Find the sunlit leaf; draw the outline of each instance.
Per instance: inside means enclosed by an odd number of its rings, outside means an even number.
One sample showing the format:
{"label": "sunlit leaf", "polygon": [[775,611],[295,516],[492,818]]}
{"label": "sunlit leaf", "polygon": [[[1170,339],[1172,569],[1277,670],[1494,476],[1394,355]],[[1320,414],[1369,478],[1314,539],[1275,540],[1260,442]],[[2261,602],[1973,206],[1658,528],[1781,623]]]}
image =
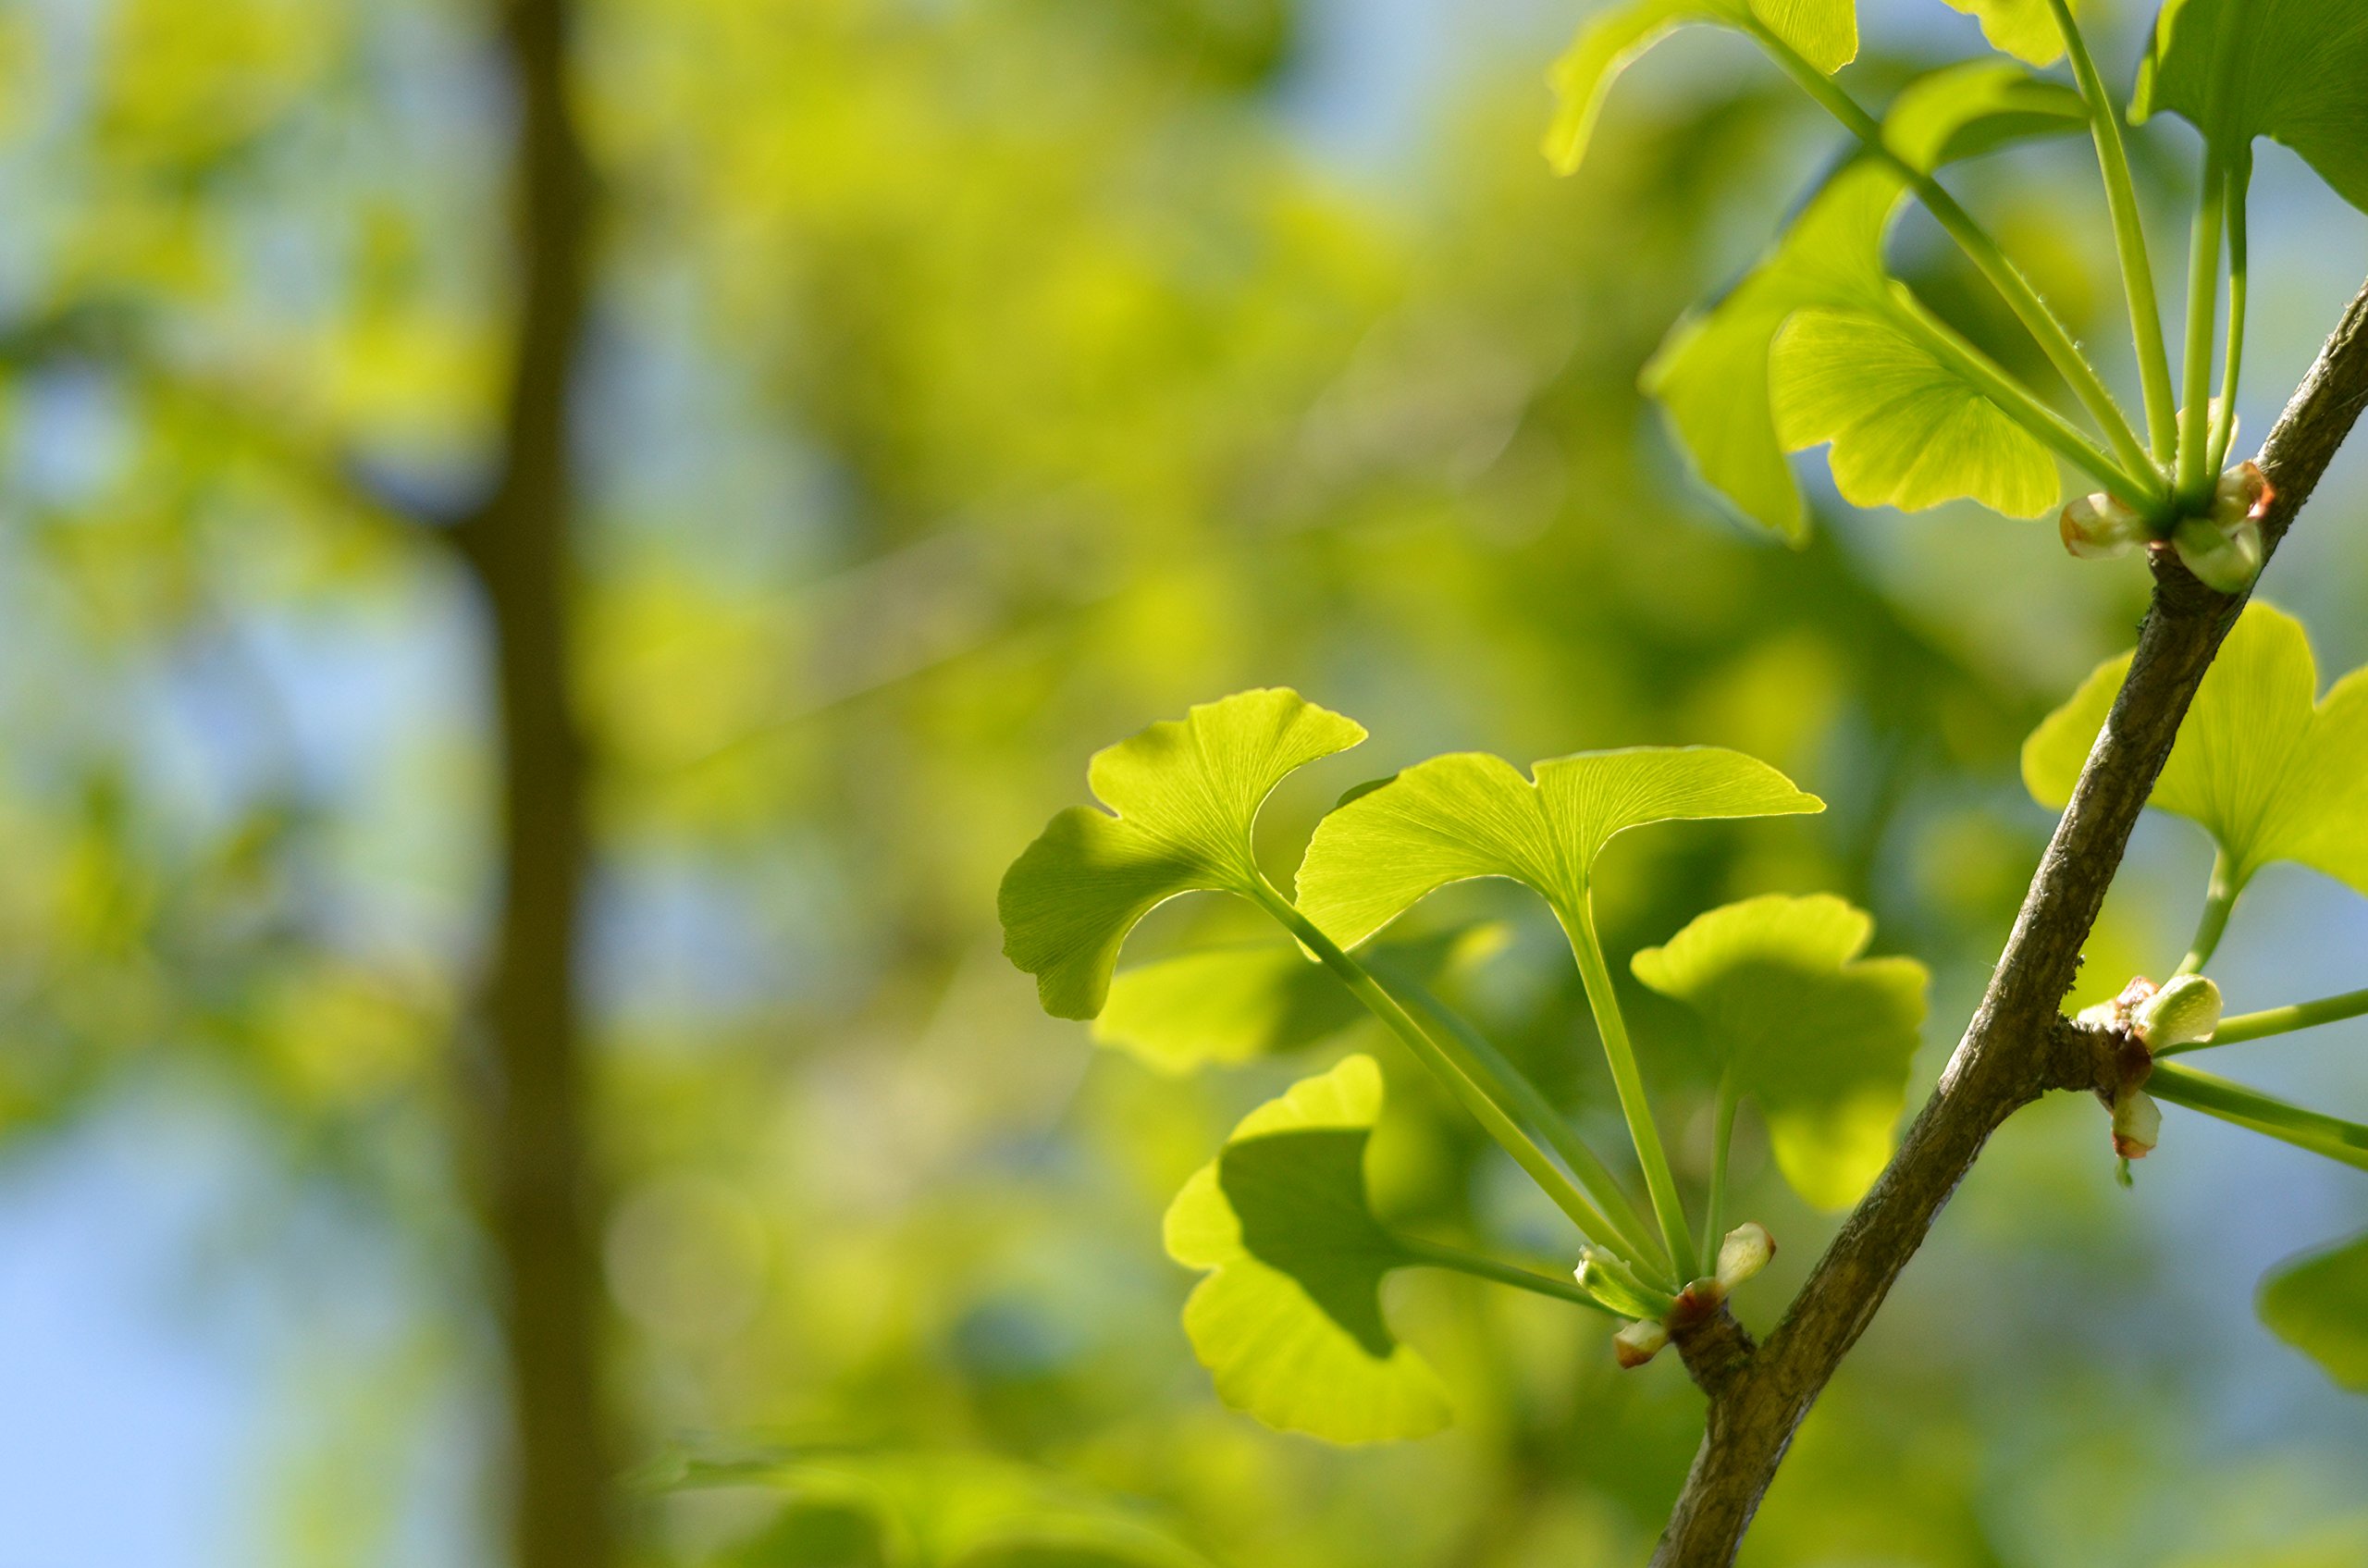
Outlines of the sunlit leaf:
{"label": "sunlit leaf", "polygon": [[1384,1274],[1410,1260],[1369,1211],[1363,1179],[1363,1152],[1383,1104],[1381,1073],[1370,1056],[1353,1056],[1255,1110],[1236,1128],[1220,1155],[1191,1177],[1166,1213],[1166,1247],[1178,1263],[1211,1271],[1188,1299],[1183,1319],[1188,1335],[1225,1401],[1272,1426],[1347,1443],[1407,1438],[1438,1430],[1450,1419],[1446,1399],[1430,1366],[1392,1335],[1382,1315],[1380,1286]]}
{"label": "sunlit leaf", "polygon": [[2350,204],[2368,211],[2368,8],[2352,0],[2170,0],[2161,9],[2151,48],[2141,67],[2130,113],[2136,121],[2164,110],[2182,116],[2232,156],[2257,137],[2269,136],[2295,150]]}
{"label": "sunlit leaf", "polygon": [[[2263,865],[2281,860],[2299,861],[2368,893],[2368,669],[2348,674],[2319,702],[2315,662],[2300,623],[2257,599],[2247,606],[2201,685],[2150,804],[2202,824],[2228,857],[2239,887]],[[2042,805],[2063,809],[2128,671],[2126,656],[2100,666],[2066,703],[2049,716],[2025,743],[2022,765],[2027,787]]]}
{"label": "sunlit leaf", "polygon": [[1854,0],[1617,0],[1585,24],[1550,73],[1559,105],[1545,143],[1547,154],[1560,173],[1571,173],[1580,166],[1611,82],[1628,65],[1677,29],[1698,22],[1743,27],[1756,19],[1821,71],[1832,73],[1856,57],[1858,43]]}
{"label": "sunlit leaf", "polygon": [[[1643,389],[1660,404],[1701,479],[1750,519],[1796,541],[1806,535],[1806,512],[1785,452],[1832,439],[1837,482],[1853,503],[1919,506],[1966,494],[2015,514],[2033,515],[2055,500],[2055,467],[2045,448],[1891,324],[1904,304],[1883,265],[1884,241],[1907,192],[1907,182],[1885,161],[1869,155],[1846,166],[1825,184],[1767,257],[1717,306],[1682,320],[1644,371]],[[2083,123],[2078,95],[1993,60],[1933,73],[1904,92],[1885,120],[1886,145],[1911,167],[1928,169],[2029,136],[2070,131]],[[1786,352],[1783,419],[1779,419],[1775,346],[1796,314],[1812,309],[1829,322]],[[1920,394],[1904,401],[1878,401],[1877,389],[1900,392],[1903,381]],[[1936,419],[1946,437],[1930,444],[1923,430]]]}
{"label": "sunlit leaf", "polygon": [[1503,876],[1528,884],[1566,914],[1584,903],[1592,862],[1609,839],[1628,829],[1663,821],[1752,817],[1822,810],[1823,801],[1800,791],[1776,769],[1740,753],[1715,747],[1642,747],[1572,755],[1534,764],[1535,784],[1500,758],[1476,753],[1451,754],[1419,764],[1329,814],[1315,830],[1299,876],[1300,906],[1312,920],[1343,945],[1363,940],[1441,885],[1478,877]]}
{"label": "sunlit leaf", "polygon": [[[1337,978],[1295,945],[1262,943],[1190,952],[1116,972],[1092,1032],[1096,1042],[1120,1047],[1158,1070],[1182,1074],[1207,1065],[1231,1065],[1317,1043],[1367,1018],[1366,1010]],[[1377,945],[1365,960],[1391,979],[1401,976],[1425,986],[1449,965],[1474,961],[1502,944],[1501,927],[1483,926],[1408,942]]]}
{"label": "sunlit leaf", "polygon": [[2066,54],[2064,42],[2047,0],[1946,0],[1951,8],[1978,17],[1984,36],[1993,47],[2036,67],[2048,67]]}
{"label": "sunlit leaf", "polygon": [[1779,1169],[1805,1200],[1823,1209],[1843,1209],[1860,1198],[1890,1158],[1909,1068],[1925,1012],[1928,971],[1913,958],[1861,957],[1872,934],[1872,919],[1839,897],[1767,895],[1713,909],[1694,920],[1663,946],[1637,952],[1631,966],[1642,982],[1689,1006],[1704,1021],[1707,1036],[1740,1092],[1759,1103]]}
{"label": "sunlit leaf", "polygon": [[2055,463],[2047,448],[1965,378],[1881,314],[1814,308],[1794,315],[1774,344],[1770,380],[1781,444],[1792,451],[1830,443],[1829,463],[1838,490],[1854,506],[1920,511],[1965,497],[2012,518],[2037,516],[2054,509],[2061,492]]}
{"label": "sunlit leaf", "polygon": [[1056,1017],[1092,1019],[1104,1003],[1118,951],[1134,925],[1156,905],[1183,893],[1205,889],[1253,895],[1260,880],[1252,846],[1257,809],[1278,783],[1301,766],[1360,743],[1366,732],[1355,722],[1278,688],[1249,691],[1191,709],[1185,721],[1159,722],[1092,757],[1088,784],[1109,811],[1076,807],[1058,814],[1005,873],[997,901],[1009,958],[1036,977],[1043,1007]]}
{"label": "sunlit leaf", "polygon": [[2312,1357],[2335,1382],[2349,1389],[2368,1393],[2368,1234],[2346,1243],[2281,1266],[2264,1279],[2256,1305],[2263,1320],[2280,1339]]}

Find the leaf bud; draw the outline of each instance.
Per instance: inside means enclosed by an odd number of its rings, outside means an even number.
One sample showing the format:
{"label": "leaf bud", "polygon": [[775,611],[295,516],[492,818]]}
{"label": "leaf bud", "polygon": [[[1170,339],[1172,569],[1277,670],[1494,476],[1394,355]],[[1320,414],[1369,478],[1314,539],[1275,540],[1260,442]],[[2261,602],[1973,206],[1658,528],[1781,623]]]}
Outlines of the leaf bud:
{"label": "leaf bud", "polygon": [[1727,1287],[1715,1277],[1701,1277],[1687,1283],[1676,1297],[1670,1319],[1673,1327],[1687,1327],[1703,1322],[1715,1315],[1727,1298]]}
{"label": "leaf bud", "polygon": [[1615,1357],[1623,1369],[1634,1369],[1651,1361],[1669,1342],[1670,1333],[1666,1327],[1657,1320],[1642,1319],[1628,1324],[1614,1335],[1612,1340]]}
{"label": "leaf bud", "polygon": [[2242,591],[2258,574],[2265,552],[2261,525],[2276,496],[2259,466],[2248,462],[2227,471],[2217,484],[2210,514],[2182,522],[2174,532],[2173,544],[2183,563],[2203,583],[2225,594]]}
{"label": "leaf bud", "polygon": [[1601,1248],[1588,1247],[1573,1274],[1580,1287],[1599,1303],[1626,1317],[1661,1319],[1671,1311],[1674,1302],[1667,1293],[1646,1287],[1624,1263]]}
{"label": "leaf bud", "polygon": [[2064,509],[2060,520],[2060,536],[2068,553],[2079,559],[2113,559],[2127,553],[2148,536],[2144,521],[2138,512],[2109,494],[2098,493],[2077,500]]}
{"label": "leaf bud", "polygon": [[2112,1124],[2115,1153],[2126,1161],[2143,1158],[2155,1147],[2159,1140],[2161,1115],[2158,1105],[2141,1090],[2125,1091],[2115,1101]]}
{"label": "leaf bud", "polygon": [[1766,1229],[1756,1222],[1746,1222],[1728,1233],[1721,1242],[1717,1260],[1716,1276],[1720,1285],[1731,1290],[1757,1275],[1775,1254],[1775,1243]]}
{"label": "leaf bud", "polygon": [[2224,1002],[2216,983],[2201,974],[2177,976],[2136,1007],[2131,1027],[2152,1054],[2171,1047],[2210,1041],[2221,1022]]}

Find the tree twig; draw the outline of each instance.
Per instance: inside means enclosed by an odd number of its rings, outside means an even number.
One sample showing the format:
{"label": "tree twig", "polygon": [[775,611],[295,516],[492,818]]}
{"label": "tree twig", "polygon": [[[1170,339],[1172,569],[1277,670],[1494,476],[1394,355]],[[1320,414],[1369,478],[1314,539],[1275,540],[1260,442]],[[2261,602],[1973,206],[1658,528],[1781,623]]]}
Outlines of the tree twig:
{"label": "tree twig", "polygon": [[[1984,997],[1930,1098],[1872,1189],[1850,1216],[1772,1334],[1736,1366],[1734,1343],[1679,1346],[1710,1396],[1705,1438],[1653,1560],[1654,1568],[1727,1568],[1802,1418],[1873,1316],[1992,1133],[2015,1111],[2050,1090],[2104,1086],[2114,1072],[2112,1037],[2073,1026],[2058,1011],[2076,977],[2081,949],[2196,689],[2244,601],[2201,586],[2165,549],[2152,554],[2155,589],[2131,668],[2033,880]],[[2263,448],[2259,461],[2276,494],[2263,531],[2273,552],[2368,402],[2368,287],[2353,302]]]}
{"label": "tree twig", "polygon": [[616,1560],[611,1454],[598,1352],[598,1191],[587,1150],[575,958],[586,856],[585,759],[569,686],[573,513],[569,402],[586,315],[593,182],[566,101],[570,0],[500,0],[508,73],[516,101],[517,296],[512,375],[499,475],[486,503],[458,525],[453,537],[487,602],[500,750],[500,875],[498,919],[483,1000],[483,1184],[500,1300],[510,1421],[507,1512],[513,1568],[606,1568]]}

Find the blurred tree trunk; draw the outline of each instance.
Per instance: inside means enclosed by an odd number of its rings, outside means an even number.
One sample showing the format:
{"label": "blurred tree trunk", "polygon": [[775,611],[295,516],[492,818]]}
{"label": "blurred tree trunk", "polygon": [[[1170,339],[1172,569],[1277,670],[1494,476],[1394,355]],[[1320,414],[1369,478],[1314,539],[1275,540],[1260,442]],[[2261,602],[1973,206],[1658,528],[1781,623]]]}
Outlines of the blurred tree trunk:
{"label": "blurred tree trunk", "polygon": [[498,924],[484,998],[483,1186],[494,1253],[508,1376],[510,1523],[515,1568],[608,1568],[615,1554],[596,1247],[599,1198],[586,1144],[585,1071],[578,1032],[576,954],[586,858],[584,748],[572,712],[570,596],[573,585],[570,395],[586,308],[587,241],[595,192],[566,102],[569,0],[506,0],[501,31],[515,110],[516,316],[503,449],[488,500],[461,525],[461,544],[489,604],[500,749],[501,876]]}

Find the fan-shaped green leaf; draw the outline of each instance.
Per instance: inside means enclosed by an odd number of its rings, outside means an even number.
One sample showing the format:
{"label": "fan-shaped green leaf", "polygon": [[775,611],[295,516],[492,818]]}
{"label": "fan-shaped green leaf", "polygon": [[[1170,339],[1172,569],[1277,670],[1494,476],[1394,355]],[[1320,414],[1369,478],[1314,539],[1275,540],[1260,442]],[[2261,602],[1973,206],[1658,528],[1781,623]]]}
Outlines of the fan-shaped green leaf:
{"label": "fan-shaped green leaf", "polygon": [[[1316,1043],[1367,1018],[1364,1008],[1337,978],[1296,946],[1260,943],[1190,952],[1117,972],[1092,1031],[1096,1042],[1122,1048],[1158,1070],[1181,1074],[1211,1064],[1230,1065]],[[1487,925],[1377,945],[1365,960],[1388,978],[1404,977],[1426,986],[1449,967],[1476,961],[1502,945],[1503,928]]]}
{"label": "fan-shaped green leaf", "polygon": [[1124,938],[1152,907],[1184,892],[1213,889],[1253,896],[1259,878],[1252,845],[1257,810],[1277,784],[1299,767],[1361,743],[1366,732],[1353,722],[1278,688],[1249,691],[1191,709],[1185,721],[1160,722],[1095,755],[1089,767],[1089,785],[1109,811],[1076,807],[1058,814],[1005,873],[998,899],[1007,955],[1018,967],[1037,976],[1042,1005],[1054,1016],[1086,1019],[1099,1012]]}
{"label": "fan-shaped green leaf", "polygon": [[1689,24],[1712,23],[1741,27],[1755,20],[1766,26],[1819,70],[1831,73],[1854,59],[1858,46],[1854,0],[1617,0],[1584,25],[1550,73],[1559,105],[1544,147],[1559,172],[1572,173],[1583,161],[1605,97],[1618,73],[1670,33]]}
{"label": "fan-shaped green leaf", "polygon": [[1625,830],[1662,821],[1732,818],[1819,811],[1824,802],[1800,791],[1775,768],[1740,753],[1715,747],[1645,747],[1572,755],[1534,764],[1535,783],[1498,757],[1475,753],[1451,754],[1424,762],[1327,815],[1315,831],[1300,872],[1301,910],[1343,946],[1360,942],[1432,891],[1454,882],[1486,876],[1508,877],[1530,885],[1567,916],[1584,903],[1592,862],[1606,842]]}
{"label": "fan-shaped green leaf", "polygon": [[2226,152],[2234,155],[2257,137],[2269,136],[2294,149],[2350,204],[2368,211],[2368,8],[2354,0],[2169,0],[2161,10],[2132,101],[2133,121],[2167,110],[2189,120]]}
{"label": "fan-shaped green leaf", "polygon": [[1382,1076],[1371,1057],[1352,1055],[1325,1075],[1304,1080],[1240,1122],[1221,1154],[1189,1180],[1166,1214],[1166,1248],[1179,1264],[1211,1271],[1192,1291],[1183,1314],[1187,1334],[1226,1402],[1272,1426],[1347,1443],[1420,1437],[1446,1426],[1450,1415],[1443,1392],[1428,1364],[1392,1336],[1381,1313],[1380,1284],[1385,1273],[1412,1260],[1370,1214],[1363,1175],[1363,1152],[1382,1105]]}
{"label": "fan-shaped green leaf", "polygon": [[1775,342],[1770,366],[1780,443],[1790,451],[1830,443],[1829,463],[1838,490],[1855,506],[1919,511],[1964,497],[2009,517],[2034,517],[2054,510],[2061,494],[2055,462],[2045,445],[1883,313],[1810,308],[1794,315]]}
{"label": "fan-shaped green leaf", "polygon": [[1925,1012],[1928,971],[1913,958],[1860,957],[1872,935],[1872,918],[1836,896],[1767,895],[1717,908],[1695,920],[1663,946],[1641,951],[1631,961],[1638,980],[1696,1011],[1736,1088],[1761,1105],[1778,1167],[1805,1200],[1823,1209],[1844,1209],[1861,1197],[1890,1158],[1909,1068]]}
{"label": "fan-shaped green leaf", "polygon": [[2368,1394],[2368,1234],[2280,1266],[2264,1279],[2256,1305],[2263,1321],[2282,1340],[2312,1358],[2337,1384]]}
{"label": "fan-shaped green leaf", "polygon": [[2065,55],[2065,44],[2046,0],[1946,0],[1951,8],[1978,17],[1983,34],[1992,47],[2036,67],[2048,67]]}
{"label": "fan-shaped green leaf", "polygon": [[[1796,541],[1805,536],[1807,515],[1784,453],[1845,429],[1834,453],[1835,469],[1852,471],[1849,499],[1972,495],[2031,511],[2030,499],[2042,487],[2054,500],[2054,468],[2047,450],[1921,349],[1880,327],[1903,306],[1883,266],[1884,240],[1909,187],[1898,169],[1871,154],[1846,166],[1826,183],[1760,265],[1715,307],[1682,321],[1643,373],[1643,387],[1660,405],[1701,479],[1750,519]],[[2078,93],[1992,60],[1934,73],[1903,92],[1885,121],[1886,145],[1909,167],[1926,170],[2031,135],[2072,131],[2084,122]],[[1771,362],[1777,339],[1797,312],[1848,312],[1866,344],[1833,334],[1795,346],[1790,376],[1804,397],[1817,390],[1818,353],[1830,353],[1838,393],[1868,367],[1859,348],[1872,347],[1874,370],[1911,352],[1918,375],[1947,377],[1953,397],[1973,401],[1974,413],[1953,405],[1956,425],[1972,438],[1967,449],[1919,450],[1918,472],[1878,485],[1876,455],[1914,442],[1913,405],[1888,421],[1846,400],[1820,399],[1812,410],[1788,409],[1790,435],[1780,431]]]}
{"label": "fan-shaped green leaf", "polygon": [[[2228,858],[2235,884],[2240,887],[2263,865],[2281,859],[2302,863],[2368,893],[2368,668],[2351,673],[2316,703],[2317,668],[2301,624],[2257,599],[2247,606],[2200,687],[2150,804],[2203,825]],[[2026,740],[2022,762],[2026,784],[2041,805],[2065,807],[2129,665],[2128,655],[2103,665]]]}

